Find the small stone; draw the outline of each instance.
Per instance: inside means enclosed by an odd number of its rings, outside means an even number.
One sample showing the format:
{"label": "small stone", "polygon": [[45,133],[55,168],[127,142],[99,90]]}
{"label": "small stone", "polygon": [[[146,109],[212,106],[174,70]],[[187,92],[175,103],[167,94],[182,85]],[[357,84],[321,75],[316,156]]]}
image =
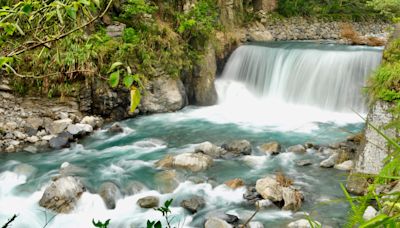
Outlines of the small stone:
{"label": "small stone", "polygon": [[17,139],[18,138],[20,140],[25,140],[27,136],[27,135],[19,131],[14,131],[13,133]]}
{"label": "small stone", "polygon": [[108,132],[115,133],[121,133],[123,132],[123,128],[121,127],[119,123],[114,123],[108,130]]}
{"label": "small stone", "polygon": [[363,219],[366,221],[368,221],[372,219],[377,216],[378,212],[377,211],[374,207],[370,206],[368,206],[365,211],[363,215]]}
{"label": "small stone", "polygon": [[9,122],[7,122],[4,127],[5,130],[11,131],[15,130],[18,126],[19,125],[15,122],[11,121]]}
{"label": "small stone", "polygon": [[11,87],[7,86],[9,85],[4,84],[0,84],[0,91],[11,92],[12,91]]}
{"label": "small stone", "polygon": [[229,188],[234,189],[235,189],[245,186],[245,184],[243,180],[239,178],[234,178],[236,179],[229,180],[225,182],[225,186],[226,184]]}
{"label": "small stone", "polygon": [[142,198],[137,201],[137,203],[140,207],[145,208],[154,208],[158,206],[159,204],[159,198],[157,197],[152,196],[149,196]]}
{"label": "small stone", "polygon": [[50,141],[51,139],[57,137],[54,135],[46,135],[41,138],[41,139],[46,141]]}
{"label": "small stone", "polygon": [[5,150],[6,152],[11,153],[16,151],[15,146],[11,145],[9,145]]}
{"label": "small stone", "polygon": [[185,208],[193,214],[197,212],[199,210],[205,206],[205,200],[202,198],[197,196],[187,200],[184,200],[180,203],[181,207]]}

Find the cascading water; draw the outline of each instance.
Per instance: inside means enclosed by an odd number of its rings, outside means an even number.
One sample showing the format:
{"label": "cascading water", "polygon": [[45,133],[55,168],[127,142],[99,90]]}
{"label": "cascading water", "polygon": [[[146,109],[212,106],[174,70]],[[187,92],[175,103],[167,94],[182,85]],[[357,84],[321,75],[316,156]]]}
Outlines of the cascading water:
{"label": "cascading water", "polygon": [[[365,111],[365,105],[360,91],[368,75],[380,61],[382,48],[356,47],[325,44],[293,43],[279,43],[246,45],[238,48],[231,57],[222,76],[216,83],[220,101],[218,105],[207,107],[188,107],[180,112],[139,117],[121,122],[125,132],[116,135],[100,129],[91,136],[68,149],[32,154],[22,152],[11,154],[0,153],[0,226],[14,214],[18,216],[12,227],[21,228],[41,228],[47,223],[49,228],[64,228],[91,227],[92,219],[104,221],[111,218],[110,228],[145,227],[147,220],[164,220],[156,210],[140,208],[136,203],[139,198],[146,196],[158,196],[161,202],[173,198],[172,215],[176,227],[203,227],[205,217],[223,213],[235,214],[244,222],[254,213],[254,208],[242,197],[247,188],[230,189],[222,183],[233,178],[242,178],[247,185],[254,185],[259,178],[281,171],[294,180],[294,184],[304,192],[305,200],[301,210],[317,216],[313,217],[323,224],[333,227],[343,227],[348,209],[339,184],[346,178],[343,172],[332,169],[321,169],[318,164],[324,158],[323,154],[310,150],[306,153],[283,152],[275,156],[267,156],[259,150],[259,146],[269,141],[278,141],[283,148],[300,143],[311,142],[320,145],[344,140],[352,132],[358,132],[363,126],[362,120],[350,110]],[[248,139],[253,147],[252,154],[231,160],[215,159],[212,167],[204,172],[193,173],[180,170],[165,182],[178,185],[174,191],[166,193],[161,189],[170,186],[158,180],[163,171],[154,167],[154,162],[168,154],[174,155],[184,152],[192,152],[197,144],[206,141],[219,145],[234,139]],[[60,214],[52,219],[53,213],[40,207],[38,203],[46,187],[59,172],[60,165],[66,161],[84,171],[76,173],[88,189],[81,197],[75,209],[69,214]],[[267,227],[287,227],[287,223],[303,217],[291,212],[272,207],[259,211],[253,220],[262,222]],[[116,183],[124,194],[117,199],[115,209],[108,209],[97,192],[101,183],[110,181]],[[206,206],[194,215],[180,207],[178,203],[195,195],[206,199]],[[125,192],[133,181],[138,181],[147,186],[133,196]],[[299,159],[309,159],[314,163],[307,167],[297,167],[295,161]]]}
{"label": "cascading water", "polygon": [[[333,44],[320,44],[304,42],[292,42],[278,43],[274,42],[246,45],[240,47],[234,51],[227,64],[221,78],[225,80],[232,80],[244,83],[248,89],[258,96],[293,104],[314,106],[326,110],[345,112],[356,111],[362,113],[366,111],[366,103],[362,93],[362,89],[371,73],[380,63],[382,56],[382,48],[337,45]],[[230,98],[221,93],[223,101]]]}

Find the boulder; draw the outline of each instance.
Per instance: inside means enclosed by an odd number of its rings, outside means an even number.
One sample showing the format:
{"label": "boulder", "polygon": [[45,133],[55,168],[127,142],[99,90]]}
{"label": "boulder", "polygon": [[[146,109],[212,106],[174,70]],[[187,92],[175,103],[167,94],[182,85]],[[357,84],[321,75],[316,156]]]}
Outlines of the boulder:
{"label": "boulder", "polygon": [[225,186],[226,184],[229,188],[234,189],[235,189],[245,186],[245,184],[243,180],[239,178],[234,178],[236,179],[229,180],[225,182]]}
{"label": "boulder", "polygon": [[158,207],[159,203],[159,198],[154,196],[149,196],[141,198],[137,201],[137,203],[141,208],[153,208]]}
{"label": "boulder", "polygon": [[363,215],[363,219],[366,221],[370,220],[377,216],[378,212],[374,207],[370,206],[368,206],[365,211]]}
{"label": "boulder", "polygon": [[67,118],[67,119],[58,120],[54,121],[46,126],[46,130],[52,134],[52,135],[56,135],[62,132],[67,129],[67,128],[71,123],[72,125],[72,120]]}
{"label": "boulder", "polygon": [[268,199],[274,202],[278,202],[283,200],[282,191],[282,186],[278,183],[274,177],[266,177],[261,179],[257,180],[256,185],[256,190],[264,199]]}
{"label": "boulder", "polygon": [[108,132],[115,133],[121,133],[123,132],[123,128],[121,127],[119,123],[115,123],[113,124],[112,124],[110,128],[109,127]]}
{"label": "boulder", "polygon": [[307,159],[303,160],[296,160],[295,163],[297,166],[308,166],[312,164],[312,161],[310,159]]}
{"label": "boulder", "polygon": [[[290,223],[289,223],[287,227],[290,228],[310,228],[315,227],[314,225],[313,227],[307,219],[301,219]],[[319,222],[315,221],[315,223],[316,223],[320,226],[321,224]]]}
{"label": "boulder", "polygon": [[181,207],[185,208],[186,209],[193,214],[197,212],[198,210],[202,209],[205,205],[205,200],[202,198],[197,196],[187,200],[184,200],[180,203]]}
{"label": "boulder", "polygon": [[353,167],[354,164],[352,160],[347,160],[349,161],[345,161],[339,164],[334,165],[334,168],[340,170],[346,171],[350,171]]}
{"label": "boulder", "polygon": [[273,154],[271,155],[279,154],[281,147],[279,143],[275,141],[274,141],[267,143],[260,146],[260,150],[265,153],[268,154]]}
{"label": "boulder", "polygon": [[138,181],[132,181],[127,184],[127,185],[124,189],[124,193],[129,196],[130,195],[135,195],[145,190],[147,190],[147,187],[142,183]]}
{"label": "boulder", "polygon": [[253,221],[252,223],[251,221],[248,225],[249,228],[264,228],[264,226],[261,222],[257,221]]}
{"label": "boulder", "polygon": [[252,148],[250,142],[246,140],[235,140],[228,143],[222,145],[222,148],[226,151],[224,155],[222,156],[227,157],[237,157],[243,155],[250,155],[252,151]]}
{"label": "boulder", "polygon": [[69,146],[69,139],[70,138],[61,136],[57,136],[52,138],[51,138],[49,142],[50,147],[54,149],[58,149],[65,148]]}
{"label": "boulder", "polygon": [[172,168],[173,166],[174,161],[174,157],[170,155],[169,155],[165,156],[165,157],[161,159],[156,162],[155,161],[155,166],[159,168]]}
{"label": "boulder", "polygon": [[225,151],[222,148],[215,145],[207,141],[200,144],[195,147],[195,153],[202,153],[212,157],[213,158],[220,158]]}
{"label": "boulder", "polygon": [[213,217],[206,220],[204,227],[207,228],[233,228],[233,226],[228,223],[220,218]]}
{"label": "boulder", "polygon": [[80,122],[82,124],[86,124],[90,125],[93,129],[100,128],[103,124],[103,119],[101,117],[91,116],[85,116],[85,118],[84,116]]}
{"label": "boulder", "polygon": [[181,177],[180,176],[178,172],[175,171],[177,170],[168,170],[157,173],[155,176],[155,181],[157,184],[158,189],[156,189],[162,193],[170,193],[174,191],[179,185]]}
{"label": "boulder", "polygon": [[339,155],[337,154],[339,153],[336,153],[332,154],[329,158],[324,160],[320,163],[320,167],[326,168],[330,168],[334,167],[335,164],[337,160]]}
{"label": "boulder", "polygon": [[267,30],[262,30],[264,31],[250,31],[248,35],[248,40],[251,42],[256,42],[269,41],[273,40],[273,37],[271,33]]}
{"label": "boulder", "polygon": [[104,182],[99,188],[98,194],[101,196],[105,204],[108,209],[115,209],[116,205],[116,201],[121,198],[122,195],[117,185],[111,182]]}
{"label": "boulder", "polygon": [[88,124],[83,124],[80,123],[76,124],[72,124],[67,127],[67,132],[68,132],[74,136],[78,136],[85,135],[85,134],[93,132],[93,128],[92,126]]}
{"label": "boulder", "polygon": [[26,141],[30,143],[35,143],[39,141],[39,137],[38,137],[34,135],[32,136],[28,137],[27,136]]}
{"label": "boulder", "polygon": [[193,171],[191,172],[196,172],[205,170],[209,168],[213,163],[213,159],[209,156],[204,154],[198,153],[184,153],[178,155],[173,158],[173,166],[175,167],[187,169]]}
{"label": "boulder", "polygon": [[141,100],[141,104],[138,109],[143,113],[160,113],[171,112],[179,110],[183,108],[187,103],[187,99],[185,89],[180,79],[174,79],[170,77],[159,77],[149,83],[149,87],[144,95]]}
{"label": "boulder", "polygon": [[282,209],[287,210],[296,211],[301,207],[302,203],[302,195],[299,191],[289,187],[283,187],[282,190],[282,196],[284,201],[284,205]]}
{"label": "boulder", "polygon": [[299,144],[297,145],[291,146],[286,150],[289,152],[299,153],[303,153],[306,152],[306,149],[304,145]]}
{"label": "boulder", "polygon": [[80,197],[86,190],[82,183],[77,179],[73,177],[62,177],[51,183],[46,189],[42,197],[39,202],[39,205],[43,207],[51,210],[58,213],[68,213],[73,210]]}

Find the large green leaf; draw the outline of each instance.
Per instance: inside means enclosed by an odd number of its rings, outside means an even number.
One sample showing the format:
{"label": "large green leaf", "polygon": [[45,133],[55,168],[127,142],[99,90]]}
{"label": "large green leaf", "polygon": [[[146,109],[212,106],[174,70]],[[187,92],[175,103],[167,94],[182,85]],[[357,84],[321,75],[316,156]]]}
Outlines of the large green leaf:
{"label": "large green leaf", "polygon": [[120,78],[120,74],[119,71],[115,71],[117,72],[112,72],[114,73],[110,74],[109,78],[109,82],[110,86],[114,88],[118,86]]}
{"label": "large green leaf", "polygon": [[139,89],[134,86],[132,86],[131,89],[130,93],[131,97],[131,99],[130,112],[134,112],[139,104],[141,99],[141,95]]}
{"label": "large green leaf", "polygon": [[32,10],[32,4],[26,3],[21,9],[24,13],[28,15]]}
{"label": "large green leaf", "polygon": [[123,80],[123,84],[124,82],[125,87],[130,88],[132,86],[134,79],[132,75],[128,74],[127,76],[126,74]]}

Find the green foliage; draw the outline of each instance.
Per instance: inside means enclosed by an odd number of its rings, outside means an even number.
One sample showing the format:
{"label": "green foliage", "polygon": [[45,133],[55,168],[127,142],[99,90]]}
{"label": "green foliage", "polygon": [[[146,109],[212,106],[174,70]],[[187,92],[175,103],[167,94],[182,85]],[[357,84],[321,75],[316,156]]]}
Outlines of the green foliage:
{"label": "green foliage", "polygon": [[287,17],[298,16],[308,16],[324,18],[335,20],[353,20],[360,21],[358,20],[378,19],[379,17],[377,11],[372,8],[368,3],[367,5],[367,0],[279,0],[278,7],[278,12],[282,15]]}
{"label": "green foliage", "polygon": [[[164,206],[157,208],[153,208],[157,211],[161,212],[166,221],[167,225],[166,226],[167,228],[171,228],[171,224],[170,223],[171,221],[168,216],[171,212],[169,207],[170,207],[173,201],[173,199],[171,199],[164,202]],[[149,221],[148,219],[146,228],[160,228],[162,227],[162,223],[159,221]]]}
{"label": "green foliage", "polygon": [[110,224],[110,219],[106,220],[104,223],[100,221],[96,222],[95,222],[93,218],[92,223],[94,226],[94,227],[101,228],[108,228],[109,222]]}
{"label": "green foliage", "polygon": [[121,18],[128,19],[137,19],[141,16],[143,16],[147,14],[153,14],[157,9],[157,7],[152,5],[148,2],[144,0],[128,0],[124,3],[123,8],[123,12],[120,16]]}
{"label": "green foliage", "polygon": [[398,17],[400,16],[400,1],[398,0],[370,0],[368,3],[368,5],[378,11],[383,15],[389,18],[393,18]]}
{"label": "green foliage", "polygon": [[138,34],[137,33],[134,28],[128,28],[124,29],[122,38],[125,43],[138,44],[140,42],[140,38]]}

